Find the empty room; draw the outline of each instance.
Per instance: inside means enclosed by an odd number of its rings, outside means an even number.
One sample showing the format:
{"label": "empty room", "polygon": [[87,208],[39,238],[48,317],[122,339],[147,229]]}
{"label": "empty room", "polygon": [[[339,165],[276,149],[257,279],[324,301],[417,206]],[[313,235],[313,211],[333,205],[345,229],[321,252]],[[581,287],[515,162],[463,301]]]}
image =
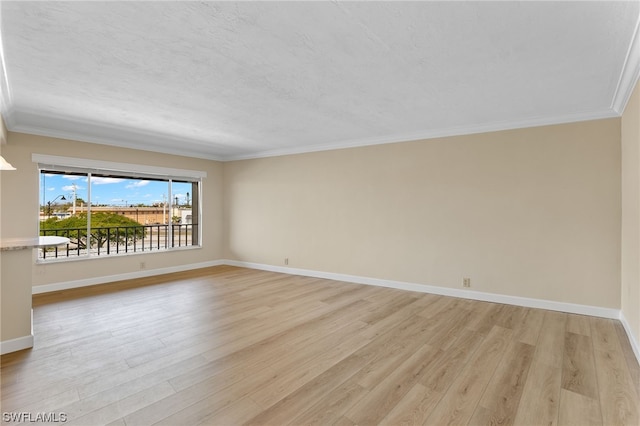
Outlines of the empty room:
{"label": "empty room", "polygon": [[2,424],[130,425],[639,425],[640,416],[640,1],[533,2],[435,1],[412,2],[14,1],[0,1],[0,385]]}

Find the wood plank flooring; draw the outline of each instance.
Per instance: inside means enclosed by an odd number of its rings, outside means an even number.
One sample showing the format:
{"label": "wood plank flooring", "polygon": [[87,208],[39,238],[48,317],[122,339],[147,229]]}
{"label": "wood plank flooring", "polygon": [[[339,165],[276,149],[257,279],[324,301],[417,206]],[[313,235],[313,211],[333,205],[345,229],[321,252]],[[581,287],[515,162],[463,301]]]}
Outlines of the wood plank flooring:
{"label": "wood plank flooring", "polygon": [[640,425],[640,369],[619,321],[548,311],[225,266],[219,267],[34,296],[35,348],[2,356],[1,381],[3,422],[7,422],[6,413],[64,413],[67,425],[312,425],[397,425],[401,424],[452,425]]}

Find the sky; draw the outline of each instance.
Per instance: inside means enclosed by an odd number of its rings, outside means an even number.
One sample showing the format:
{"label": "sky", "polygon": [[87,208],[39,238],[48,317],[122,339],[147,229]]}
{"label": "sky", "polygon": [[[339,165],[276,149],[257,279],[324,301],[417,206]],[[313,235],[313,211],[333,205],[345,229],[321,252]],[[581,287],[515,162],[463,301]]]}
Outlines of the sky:
{"label": "sky", "polygon": [[[108,177],[92,177],[91,200],[93,205],[128,206],[143,204],[150,205],[157,203],[168,202],[169,190],[167,182],[145,180],[141,179],[127,179]],[[88,184],[86,176],[78,176],[40,173],[40,204],[45,205],[50,201],[54,204],[69,202],[73,201],[74,185],[77,198],[88,200]],[[183,183],[173,182],[171,193],[174,204],[176,195],[180,205],[187,203],[187,193],[189,193],[189,201],[192,200],[192,187],[190,183]],[[60,196],[64,196],[67,201],[62,201]]]}

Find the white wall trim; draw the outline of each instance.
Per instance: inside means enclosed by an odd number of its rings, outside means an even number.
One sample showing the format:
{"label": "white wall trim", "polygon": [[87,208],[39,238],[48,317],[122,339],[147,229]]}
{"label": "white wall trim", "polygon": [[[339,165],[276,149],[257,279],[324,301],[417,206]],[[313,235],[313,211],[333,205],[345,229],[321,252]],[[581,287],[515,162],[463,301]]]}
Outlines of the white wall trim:
{"label": "white wall trim", "polygon": [[0,356],[5,354],[22,350],[32,348],[34,345],[33,315],[33,309],[31,309],[30,315],[31,331],[30,335],[12,339],[0,342]]}
{"label": "white wall trim", "polygon": [[640,345],[635,338],[630,325],[627,320],[622,311],[620,311],[619,319],[623,326],[627,335],[632,348],[637,360],[640,364]]}
{"label": "white wall trim", "polygon": [[153,276],[186,271],[221,265],[226,264],[221,259],[214,261],[210,261],[176,266],[163,268],[138,271],[120,274],[90,278],[71,281],[40,285],[32,287],[32,294],[39,294],[70,289],[90,286],[125,280],[150,277]]}
{"label": "white wall trim", "polygon": [[[155,152],[223,162],[291,155],[395,143],[399,143],[445,137],[460,136],[526,128],[563,124],[620,117],[621,113],[613,107],[606,109],[573,113],[560,116],[532,117],[519,120],[478,124],[440,129],[414,133],[397,133],[390,135],[352,140],[343,140],[330,143],[299,147],[253,151],[242,154],[228,154],[220,153],[215,155],[211,153],[189,150],[184,140],[169,140],[168,136],[147,134],[141,135],[133,130],[110,127],[103,129],[102,125],[83,122],[75,122],[67,127],[73,130],[62,130],[55,128],[64,119],[38,115],[26,120],[31,123],[40,123],[40,127],[19,123],[19,116],[24,122],[25,112],[10,109],[5,117],[5,124],[9,131],[92,143],[103,144],[125,148],[150,151],[148,140],[163,141],[156,144],[151,152]],[[618,105],[632,93],[627,90],[627,80],[633,78],[627,72],[616,93],[614,104]],[[57,123],[49,125],[41,125],[46,122]]]}
{"label": "white wall trim", "polygon": [[222,162],[301,154],[342,149],[408,142],[438,138],[451,137],[537,127],[613,118],[620,117],[619,113],[612,109],[582,112],[558,116],[529,118],[516,121],[489,123],[431,130],[423,132],[398,134],[353,140],[348,140],[325,144],[251,152],[246,154],[232,155],[226,155],[221,158]]}
{"label": "white wall trim", "polygon": [[[11,88],[10,90],[9,77],[7,71],[6,62],[4,52],[3,45],[0,41],[0,108],[0,112],[4,117],[6,127],[10,125],[6,123],[13,119],[13,115],[10,107],[13,105],[13,98]],[[0,20],[1,18],[1,9],[0,11]]]}
{"label": "white wall trim", "polygon": [[275,272],[320,278],[399,289],[475,300],[535,308],[614,319],[620,319],[620,310],[616,309],[538,299],[459,289],[397,281],[311,270],[286,267],[224,259],[223,263],[228,265]]}
{"label": "white wall trim", "polygon": [[[215,266],[226,265],[296,275],[391,288],[482,301],[563,312],[620,320],[628,337],[636,358],[640,361],[640,346],[634,337],[630,327],[621,310],[616,309],[554,301],[451,288],[344,274],[304,269],[225,259],[211,261],[107,276],[35,286],[31,289],[33,294],[38,294],[108,283],[118,281],[186,271]],[[2,354],[28,348],[33,346],[33,335],[1,342]]]}
{"label": "white wall trim", "polygon": [[[9,131],[21,133],[114,146],[125,148],[197,158],[201,159],[220,160],[219,156],[208,153],[206,149],[197,149],[193,146],[203,147],[203,141],[179,136],[173,136],[158,132],[124,127],[102,123],[95,120],[79,119],[55,113],[19,108],[12,103],[8,105],[11,120],[5,119]],[[213,143],[209,141],[206,145]]]}
{"label": "white wall trim", "polygon": [[3,341],[0,342],[0,355],[18,351],[25,349],[32,348],[34,344],[34,337],[32,333],[30,335],[12,339]]}
{"label": "white wall trim", "polygon": [[130,279],[143,278],[152,276],[222,265],[227,265],[294,275],[299,275],[376,286],[476,300],[579,314],[614,319],[621,319],[621,311],[616,309],[531,298],[498,294],[398,281],[304,269],[225,259],[212,261],[148,270],[63,282],[34,286],[31,294],[38,294],[108,283]]}
{"label": "white wall trim", "polygon": [[622,114],[640,76],[640,15],[639,15],[633,35],[616,89],[612,102],[612,109],[622,116]]}

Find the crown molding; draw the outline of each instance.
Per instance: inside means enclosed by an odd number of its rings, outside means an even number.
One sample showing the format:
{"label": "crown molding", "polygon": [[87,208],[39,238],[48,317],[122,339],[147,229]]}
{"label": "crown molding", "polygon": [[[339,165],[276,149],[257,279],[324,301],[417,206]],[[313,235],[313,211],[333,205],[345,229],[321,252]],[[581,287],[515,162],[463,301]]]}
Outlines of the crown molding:
{"label": "crown molding", "polygon": [[639,14],[635,29],[625,60],[612,102],[612,109],[621,116],[627,103],[636,85],[640,78],[640,14]]}
{"label": "crown molding", "polygon": [[[10,119],[10,113],[11,105],[13,105],[6,64],[4,53],[3,40],[2,35],[0,30],[0,113],[4,118],[6,124]],[[0,27],[1,25],[1,6],[0,8]]]}
{"label": "crown molding", "polygon": [[8,128],[15,123],[15,117],[12,106],[12,98],[5,67],[4,58],[2,51],[2,42],[0,38],[0,113],[4,121],[5,127]]}
{"label": "crown molding", "polygon": [[575,122],[614,118],[621,116],[616,111],[608,109],[602,111],[586,112],[557,116],[541,117],[509,122],[499,122],[477,125],[453,127],[444,129],[436,129],[424,132],[399,134],[381,137],[359,139],[355,140],[310,146],[261,151],[248,154],[239,155],[223,156],[221,161],[235,161],[298,154],[377,145],[431,139],[444,137],[459,136],[500,131],[564,124]]}
{"label": "crown molding", "polygon": [[[223,157],[209,153],[210,148],[204,142],[185,138],[169,136],[161,133],[128,128],[91,121],[75,119],[55,114],[46,114],[36,111],[13,108],[9,112],[12,120],[5,120],[8,130],[14,132],[107,145],[174,155],[184,156],[217,161],[221,161]],[[202,150],[189,149],[189,146],[203,146]]]}
{"label": "crown molding", "polygon": [[189,142],[199,145],[203,145],[202,141],[191,141],[158,133],[122,128],[101,123],[89,122],[35,112],[10,110],[5,120],[8,131],[26,133],[41,136],[80,141],[167,154],[185,156],[224,162],[308,153],[429,139],[526,128],[619,117],[621,115],[612,109],[601,111],[584,112],[559,116],[540,117],[508,122],[498,122],[468,126],[461,126],[415,133],[405,133],[324,144],[260,151],[237,155],[215,155],[203,150],[188,150]]}

